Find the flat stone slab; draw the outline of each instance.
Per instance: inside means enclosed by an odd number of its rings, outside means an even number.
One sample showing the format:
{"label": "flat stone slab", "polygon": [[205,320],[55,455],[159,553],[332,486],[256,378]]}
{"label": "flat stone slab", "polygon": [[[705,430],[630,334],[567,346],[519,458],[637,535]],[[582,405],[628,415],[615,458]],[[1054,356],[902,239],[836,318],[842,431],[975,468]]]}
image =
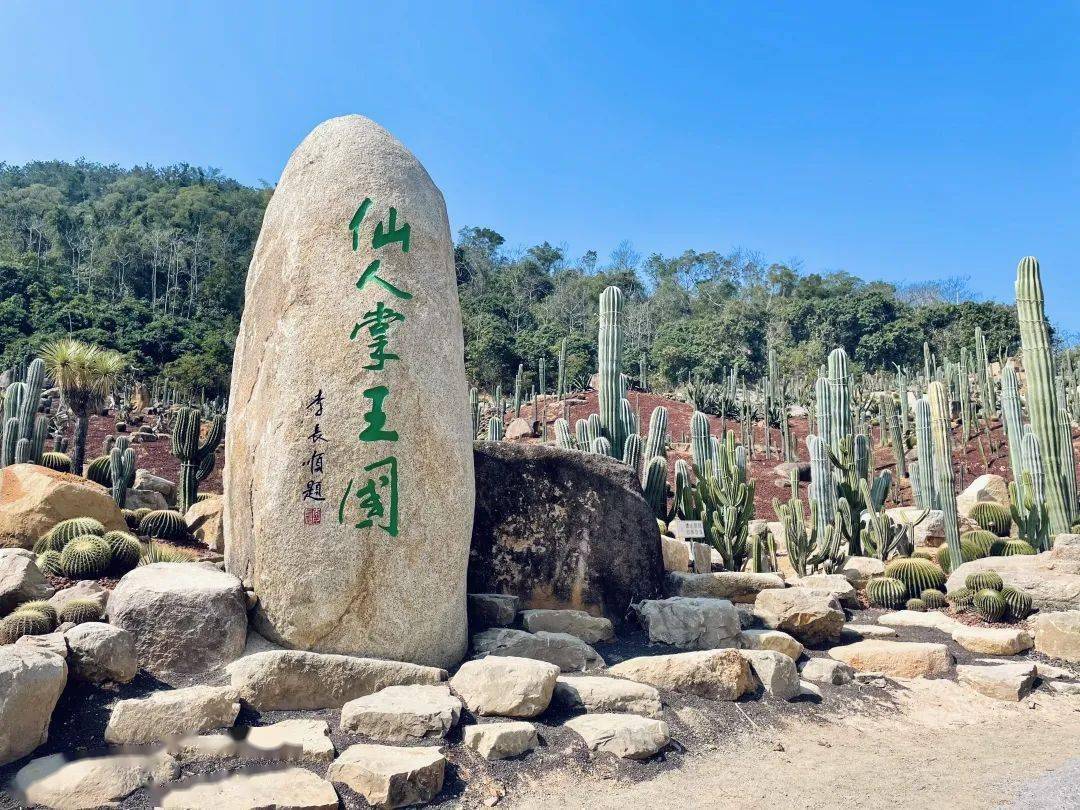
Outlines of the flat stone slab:
{"label": "flat stone slab", "polygon": [[450,686],[474,714],[527,718],[535,717],[546,710],[550,703],[560,669],[554,664],[531,659],[506,656],[490,656],[483,659],[464,662],[450,682]]}
{"label": "flat stone slab", "polygon": [[838,639],[845,622],[845,616],[836,597],[827,592],[796,587],[781,590],[773,589],[764,590],[758,594],[754,604],[754,613],[769,628],[786,632],[805,644],[812,645],[834,642]]}
{"label": "flat stone slab", "polygon": [[746,658],[756,679],[761,683],[766,693],[784,700],[791,700],[799,694],[799,676],[794,660],[785,654],[772,650],[740,650],[741,655]]}
{"label": "flat stone slab", "polygon": [[612,622],[607,618],[595,616],[583,611],[571,610],[530,609],[522,611],[520,615],[524,629],[534,633],[541,631],[570,634],[589,644],[611,640],[615,635]]}
{"label": "flat stone slab", "polygon": [[176,777],[178,770],[175,760],[170,756],[161,753],[153,755],[116,755],[68,760],[62,753],[33,759],[16,773],[11,787],[30,805],[42,805],[60,810],[111,806],[140,788],[155,783],[160,784]]}
{"label": "flat stone slab", "polygon": [[1018,702],[1031,691],[1036,675],[1036,667],[1034,663],[1009,663],[992,666],[960,665],[956,668],[958,681],[989,697],[1000,700]]}
{"label": "flat stone slab", "polygon": [[656,717],[662,709],[659,693],[653,686],[623,679],[597,676],[560,676],[557,680],[553,696],[553,703],[564,708],[582,709],[590,713],[618,713],[622,712]]}
{"label": "flat stone slab", "polygon": [[932,678],[945,676],[953,671],[955,661],[945,645],[936,643],[909,642],[872,639],[832,648],[829,652],[830,656],[847,664],[856,670],[863,672],[873,672],[896,678]]}
{"label": "flat stone slab", "polygon": [[521,606],[521,600],[517,596],[505,594],[468,594],[467,599],[470,627],[477,630],[492,627],[508,627],[513,625]]}
{"label": "flat stone slab", "polygon": [[841,640],[845,641],[852,640],[870,639],[879,638],[892,638],[897,636],[895,629],[886,626],[863,624],[845,624],[841,634]]}
{"label": "flat stone slab", "polygon": [[797,579],[793,584],[797,587],[802,587],[834,594],[844,606],[855,609],[859,607],[858,595],[855,587],[844,574],[813,574]]}
{"label": "flat stone slab", "polygon": [[1080,610],[1065,611],[1039,614],[1032,619],[1032,626],[1034,630],[1034,641],[1036,650],[1050,657],[1074,663],[1080,663]]}
{"label": "flat stone slab", "polygon": [[535,726],[531,723],[523,721],[509,721],[505,722],[486,723],[465,727],[462,744],[475,751],[488,760],[503,759],[522,755],[536,748],[539,743]]}
{"label": "flat stone slab", "polygon": [[919,611],[901,610],[891,613],[884,614],[878,618],[878,623],[890,628],[903,627],[932,628],[950,634],[955,630],[963,625],[945,614],[937,611]]}
{"label": "flat stone slab", "polygon": [[462,707],[462,701],[451,694],[448,686],[411,685],[388,687],[376,693],[350,701],[342,707],[340,723],[342,730],[357,732],[382,742],[409,742],[444,737],[458,721]]}
{"label": "flat stone slab", "polygon": [[645,656],[629,659],[608,669],[608,674],[673,691],[718,700],[735,700],[754,688],[754,679],[747,659],[737,650],[711,650],[652,656]]}
{"label": "flat stone slab", "polygon": [[231,772],[224,778],[207,781],[205,777],[196,777],[178,784],[162,796],[161,807],[165,810],[190,810],[194,808],[213,808],[217,810],[318,810],[336,810],[339,805],[337,793],[330,782],[303,768],[291,767],[278,770],[239,770]]}
{"label": "flat stone slab", "polygon": [[953,640],[969,651],[980,654],[999,655],[1016,655],[1033,647],[1034,642],[1030,634],[1024,629],[976,627],[961,625],[952,632]]}
{"label": "flat stone slab", "polygon": [[328,768],[327,777],[330,781],[344,784],[361,795],[372,805],[382,807],[399,807],[430,802],[442,790],[446,760],[438,747],[403,747],[379,745],[358,744],[349,747]]}
{"label": "flat stone slab", "polygon": [[585,714],[566,721],[565,726],[581,736],[589,750],[610,752],[622,758],[635,759],[645,759],[654,755],[670,742],[670,734],[667,724],[660,720],[627,714]]}
{"label": "flat stone slab", "polygon": [[779,630],[750,628],[742,631],[739,639],[742,649],[759,650],[771,650],[782,653],[795,660],[801,656],[804,650],[803,644],[789,634]]}
{"label": "flat stone slab", "polygon": [[435,685],[445,681],[448,673],[443,669],[401,662],[294,650],[269,650],[246,655],[227,666],[226,671],[241,698],[259,711],[336,708],[356,698],[371,694],[389,686],[418,684]]}
{"label": "flat stone slab", "polygon": [[196,734],[213,729],[232,726],[240,708],[235,690],[230,687],[193,686],[186,688],[152,693],[148,697],[122,700],[114,703],[104,735],[105,741],[115,745],[134,745],[147,744],[179,736]]}
{"label": "flat stone slab", "polygon": [[515,629],[493,628],[472,636],[472,646],[477,655],[508,656],[534,659],[555,664],[564,672],[579,672],[602,668],[605,661],[594,648],[577,637],[566,633],[540,631],[535,633]]}
{"label": "flat stone slab", "polygon": [[804,662],[800,669],[800,675],[807,681],[837,685],[843,685],[851,682],[854,678],[854,671],[852,667],[840,661],[829,658],[810,658]]}
{"label": "flat stone slab", "polygon": [[670,572],[666,581],[668,591],[670,596],[698,597],[726,599],[734,603],[753,603],[761,591],[769,589],[782,589],[786,587],[783,578],[777,573],[721,572],[695,574]]}
{"label": "flat stone slab", "polygon": [[298,718],[280,721],[266,726],[235,727],[226,733],[184,737],[169,746],[169,751],[181,761],[235,757],[241,760],[309,761],[329,763],[337,754],[329,735],[329,726],[325,720]]}

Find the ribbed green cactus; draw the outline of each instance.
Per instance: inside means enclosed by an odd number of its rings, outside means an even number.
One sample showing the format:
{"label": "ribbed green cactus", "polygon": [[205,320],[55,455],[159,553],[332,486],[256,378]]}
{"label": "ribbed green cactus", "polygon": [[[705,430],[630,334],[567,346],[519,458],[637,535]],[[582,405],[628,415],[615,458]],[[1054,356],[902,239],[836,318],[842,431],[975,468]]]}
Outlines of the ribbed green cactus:
{"label": "ribbed green cactus", "polygon": [[1021,539],[1004,539],[996,542],[992,545],[988,556],[1011,556],[1034,555],[1039,552],[1027,542]]}
{"label": "ribbed green cactus", "polygon": [[991,532],[980,529],[964,532],[961,536],[961,545],[963,549],[964,543],[969,543],[973,546],[978,549],[978,556],[983,557],[990,556],[991,549],[998,537]]}
{"label": "ribbed green cactus", "polygon": [[748,540],[749,521],[753,519],[755,482],[749,479],[747,472],[747,455],[745,446],[737,444],[734,431],[728,431],[715,456],[706,462],[703,474],[698,474],[695,489],[695,500],[700,508],[700,519],[704,522],[705,538],[719,553],[723,560],[724,568],[729,571],[742,571],[750,551]]}
{"label": "ribbed green cactus", "polygon": [[130,445],[130,440],[125,437],[120,437],[110,452],[109,457],[110,461],[111,493],[114,501],[118,507],[123,508],[126,502],[126,495],[129,487],[134,480],[136,469],[136,452]]}
{"label": "ribbed green cactus", "polygon": [[1021,621],[1031,615],[1033,604],[1032,597],[1027,593],[1011,586],[1006,586],[1001,589],[1000,593],[1006,604],[1006,614],[1005,618],[1009,621]]}
{"label": "ribbed green cactus", "polygon": [[479,432],[481,412],[478,389],[475,387],[470,387],[469,394],[469,409],[472,431],[470,439],[475,440]]}
{"label": "ribbed green cactus", "polygon": [[576,449],[576,445],[570,433],[569,424],[565,418],[560,417],[555,421],[554,426],[556,438],[556,444],[560,449],[571,450]]}
{"label": "ribbed green cactus", "polygon": [[0,621],[0,644],[12,644],[22,636],[41,635],[52,631],[53,625],[49,618],[39,612],[32,610],[16,610]]}
{"label": "ribbed green cactus", "polygon": [[194,551],[173,546],[165,543],[150,542],[143,545],[143,554],[139,564],[144,565],[159,563],[183,563],[197,561],[198,556]]}
{"label": "ribbed green cactus", "polygon": [[653,458],[660,456],[666,457],[668,412],[664,406],[658,406],[653,411],[650,417],[648,434],[644,450],[644,458],[647,464]]}
{"label": "ribbed green cactus", "polygon": [[934,446],[932,437],[929,401],[925,398],[919,398],[915,404],[915,429],[917,453],[917,475],[912,478],[919,483],[916,491],[917,503],[921,508],[938,509],[940,501],[937,492],[934,457]]}
{"label": "ribbed green cactus", "polygon": [[907,598],[907,587],[901,580],[886,576],[874,576],[866,582],[866,590],[867,598],[871,606],[889,609],[899,609],[904,605]]}
{"label": "ribbed green cactus", "polygon": [[775,497],[772,502],[773,509],[783,526],[787,555],[792,566],[800,577],[819,572],[830,573],[841,571],[849,556],[836,524],[825,525],[824,531],[819,529],[818,508],[814,501],[810,502],[810,521],[807,525],[805,510],[799,495],[797,469],[792,469],[789,475],[790,496],[786,503],[782,503]]}
{"label": "ribbed green cactus", "polygon": [[885,392],[880,398],[882,409],[882,417],[884,425],[888,430],[893,448],[897,475],[901,478],[907,477],[906,462],[905,454],[907,449],[903,435],[892,392]]}
{"label": "ribbed green cactus", "polygon": [[696,494],[692,481],[692,468],[684,459],[677,459],[675,463],[673,517],[696,520],[700,519],[700,508],[696,501]]}
{"label": "ribbed green cactus", "polygon": [[104,612],[101,606],[97,601],[90,599],[71,599],[63,605],[58,616],[61,623],[70,622],[76,624],[99,621],[103,618]]}
{"label": "ribbed green cactus", "polygon": [[904,583],[907,595],[914,597],[929,589],[942,590],[945,586],[946,576],[940,567],[933,562],[921,557],[896,558],[885,566],[885,576],[897,579]]}
{"label": "ribbed green cactus", "polygon": [[92,518],[72,518],[58,523],[35,543],[34,549],[35,553],[41,553],[47,550],[61,551],[66,544],[76,537],[87,535],[103,536],[106,530],[102,523]]}
{"label": "ribbed green cactus", "polygon": [[566,380],[567,342],[567,338],[565,337],[561,340],[558,358],[557,381],[557,396],[560,400],[563,399],[567,391]]}
{"label": "ribbed green cactus", "polygon": [[995,502],[978,502],[972,508],[969,515],[982,529],[990,532],[999,537],[1006,537],[1010,534],[1013,523],[1011,512],[1009,508]]}
{"label": "ribbed green cactus", "polygon": [[1045,499],[1045,483],[1044,468],[1039,440],[1028,426],[1024,432],[1021,444],[1021,465],[1019,478],[1008,485],[1010,497],[1010,514],[1018,529],[1018,535],[1038,550],[1050,550],[1051,544],[1049,516]]}
{"label": "ribbed green cactus", "polygon": [[58,613],[55,607],[47,600],[32,600],[19,604],[16,608],[17,611],[34,611],[42,614],[48,618],[52,626],[55,627],[58,621]]}
{"label": "ribbed green cactus", "polygon": [[969,588],[962,586],[946,594],[946,599],[953,608],[955,610],[962,612],[972,607],[974,594]]}
{"label": "ribbed green cactus", "polygon": [[985,338],[981,327],[975,326],[975,347],[977,372],[980,386],[980,394],[986,419],[996,417],[997,409],[993,380],[990,374]]}
{"label": "ribbed green cactus", "polygon": [[64,453],[52,451],[43,453],[41,458],[40,465],[55,471],[68,473],[72,472],[72,462],[70,456]]}
{"label": "ribbed green cactus", "polygon": [[1045,498],[1051,536],[1069,531],[1076,517],[1076,503],[1070,503],[1068,478],[1075,480],[1075,464],[1071,444],[1062,434],[1059,420],[1062,403],[1058,402],[1054,361],[1044,309],[1044,299],[1038,260],[1030,256],[1022,259],[1017,266],[1016,300],[1026,378],[1028,414],[1033,432],[1038,439],[1044,462],[1045,484]]}
{"label": "ribbed green cactus", "polygon": [[61,567],[66,577],[73,579],[95,579],[106,573],[111,560],[111,554],[108,544],[100,537],[93,535],[86,535],[75,538],[66,544],[61,554]]}
{"label": "ribbed green cactus", "polygon": [[111,490],[112,485],[111,472],[111,462],[108,454],[93,458],[86,467],[85,476],[88,479],[106,488]]}
{"label": "ribbed green cactus", "polygon": [[121,575],[129,571],[137,566],[142,554],[142,546],[138,538],[130,533],[121,531],[110,531],[105,534],[102,539],[109,547],[111,557],[110,572],[117,575]]}
{"label": "ribbed green cactus", "polygon": [[1002,371],[1001,398],[1001,410],[1009,452],[1010,462],[1014,480],[1020,480],[1024,468],[1022,458],[1022,442],[1024,434],[1021,402],[1019,392],[1019,381],[1012,361],[1010,360],[1005,365]]}
{"label": "ribbed green cactus", "polygon": [[965,578],[965,586],[973,591],[990,590],[1000,591],[1004,585],[1002,578],[995,571],[983,571],[970,574]]}
{"label": "ribbed green cactus", "polygon": [[915,597],[907,600],[905,604],[905,609],[910,611],[921,612],[927,612],[928,607],[924,601],[921,598]]}
{"label": "ribbed green cactus", "polygon": [[205,438],[201,438],[202,419],[198,408],[183,407],[176,413],[172,438],[172,453],[180,462],[180,470],[177,488],[177,504],[180,511],[185,512],[196,502],[198,486],[212,471],[215,461],[215,452],[224,435],[225,423],[224,417],[219,413],[212,419]]}
{"label": "ribbed green cactus", "polygon": [[816,518],[814,530],[823,537],[828,529],[836,529],[836,505],[835,484],[826,441],[821,437],[810,435],[807,440],[811,469],[811,479],[808,491],[808,498]]}
{"label": "ribbed green cactus", "polygon": [[942,591],[934,589],[927,589],[920,593],[919,598],[923,602],[927,609],[933,610],[940,609],[944,609],[948,604],[945,594]]}
{"label": "ribbed green cactus", "polygon": [[591,441],[589,420],[579,418],[575,423],[575,438],[578,448],[584,451],[590,446]]}
{"label": "ribbed green cactus", "polygon": [[598,436],[592,440],[589,447],[589,451],[594,454],[608,456],[612,456],[613,449],[610,441],[604,436]]}
{"label": "ribbed green cactus", "polygon": [[952,456],[951,422],[949,416],[949,399],[942,383],[935,381],[928,385],[927,399],[930,407],[930,421],[934,452],[934,479],[939,502],[939,507],[942,511],[946,542],[950,557],[950,568],[955,569],[963,562],[960,542]]}
{"label": "ribbed green cactus", "polygon": [[[985,556],[979,546],[969,541],[961,540],[961,552],[962,562],[968,562],[981,558]],[[935,557],[938,564],[946,574],[951,573],[953,569],[951,552],[946,544],[937,549]]]}
{"label": "ribbed green cactus", "polygon": [[703,475],[707,464],[712,459],[712,452],[708,419],[706,415],[699,411],[694,411],[691,420],[691,450],[694,470],[698,476]]}
{"label": "ribbed green cactus", "polygon": [[618,458],[622,457],[624,441],[628,434],[627,427],[622,421],[621,404],[623,393],[621,378],[622,350],[622,333],[620,320],[622,304],[622,294],[619,288],[611,286],[603,291],[600,298],[598,345],[598,386],[599,414],[604,436],[608,439],[611,445],[611,454]]}
{"label": "ribbed green cactus", "polygon": [[656,455],[648,461],[645,468],[644,492],[646,500],[657,519],[666,520],[667,516],[667,461],[664,456]]}
{"label": "ribbed green cactus", "polygon": [[189,539],[189,530],[182,514],[174,510],[154,510],[141,519],[138,532],[142,536],[174,542],[183,542]]}
{"label": "ribbed green cactus", "polygon": [[39,553],[36,559],[36,565],[42,573],[54,576],[62,576],[63,572],[61,560],[61,552],[50,549]]}
{"label": "ribbed green cactus", "polygon": [[23,381],[10,384],[4,394],[4,415],[0,440],[0,467],[16,463],[40,463],[48,431],[48,417],[38,413],[45,376],[44,360],[35,359],[27,367]]}
{"label": "ribbed green cactus", "polygon": [[0,437],[0,467],[5,467],[16,463],[16,457],[19,440],[18,432],[19,428],[19,423],[17,417],[10,417],[4,421],[2,433]]}
{"label": "ribbed green cactus", "polygon": [[622,461],[626,464],[634,471],[635,475],[640,475],[644,443],[640,435],[635,433],[628,436],[624,444],[624,449]]}
{"label": "ribbed green cactus", "polygon": [[517,374],[514,375],[514,418],[516,419],[521,416],[521,397],[525,383],[525,367],[522,363],[518,363]]}
{"label": "ribbed green cactus", "polygon": [[997,621],[1005,615],[1007,609],[1007,605],[1001,593],[997,590],[987,588],[975,592],[973,599],[973,604],[977,612],[987,621]]}
{"label": "ribbed green cactus", "polygon": [[488,420],[487,431],[487,440],[493,442],[502,440],[504,434],[503,423],[500,417],[494,415]]}

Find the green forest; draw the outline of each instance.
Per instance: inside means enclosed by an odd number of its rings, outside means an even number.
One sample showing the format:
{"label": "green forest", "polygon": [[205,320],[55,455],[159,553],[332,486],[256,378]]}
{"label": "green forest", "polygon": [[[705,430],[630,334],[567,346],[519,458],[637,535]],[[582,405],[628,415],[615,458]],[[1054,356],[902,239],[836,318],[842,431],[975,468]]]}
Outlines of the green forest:
{"label": "green forest", "polygon": [[[511,385],[520,363],[529,375],[543,356],[552,368],[564,337],[567,342],[567,383],[582,386],[595,367],[597,309],[600,292],[611,283],[622,288],[626,302],[626,372],[636,377],[643,354],[651,386],[672,387],[685,380],[718,380],[732,367],[751,382],[763,375],[770,348],[786,373],[813,379],[830,349],[843,346],[861,371],[893,370],[893,364],[921,366],[925,341],[941,356],[954,356],[981,325],[992,358],[1015,349],[1019,339],[1014,306],[974,299],[961,278],[904,287],[861,279],[852,271],[810,272],[794,263],[775,262],[748,251],[685,251],[679,255],[639,255],[626,240],[605,259],[592,250],[577,258],[550,242],[513,250],[496,230],[469,226],[458,233],[455,255],[470,381],[486,389]],[[242,309],[245,274],[272,188],[249,188],[212,170],[183,165],[127,169],[83,161],[53,162],[0,166],[0,368],[24,361],[50,339],[67,335],[124,353],[133,375],[146,379],[164,376],[187,395],[226,396],[233,348]]]}

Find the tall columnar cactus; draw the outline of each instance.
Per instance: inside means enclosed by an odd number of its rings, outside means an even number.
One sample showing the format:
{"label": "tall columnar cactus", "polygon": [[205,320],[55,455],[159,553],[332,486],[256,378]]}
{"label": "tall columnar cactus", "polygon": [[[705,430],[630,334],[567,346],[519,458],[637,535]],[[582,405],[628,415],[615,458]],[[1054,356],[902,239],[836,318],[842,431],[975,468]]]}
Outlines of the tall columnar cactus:
{"label": "tall columnar cactus", "polygon": [[707,415],[699,411],[694,411],[691,420],[691,446],[693,465],[698,476],[704,475],[707,463],[712,457],[712,453]]}
{"label": "tall columnar cactus", "polygon": [[479,395],[476,387],[471,387],[469,393],[469,408],[472,430],[471,439],[475,439],[479,431],[480,411]]}
{"label": "tall columnar cactus", "polygon": [[1074,463],[1070,445],[1067,455],[1060,433],[1059,413],[1061,408],[1055,386],[1056,375],[1044,310],[1044,299],[1038,260],[1029,256],[1019,261],[1015,286],[1017,310],[1026,375],[1028,412],[1033,432],[1037,436],[1043,455],[1046,477],[1046,502],[1052,536],[1069,531],[1076,513],[1076,504],[1069,501],[1066,476],[1073,475]]}
{"label": "tall columnar cactus", "polygon": [[907,477],[905,454],[907,450],[894,400],[891,392],[885,391],[881,397],[883,427],[887,428],[890,435],[895,457],[897,477]]}
{"label": "tall columnar cactus", "polygon": [[647,354],[643,351],[639,357],[639,386],[642,391],[648,391],[648,359]]}
{"label": "tall columnar cactus", "polygon": [[1002,371],[1001,396],[1001,409],[1009,451],[1010,463],[1014,480],[1020,480],[1024,467],[1022,457],[1022,443],[1024,434],[1018,378],[1011,359],[1005,365]]}
{"label": "tall columnar cactus", "polygon": [[620,319],[622,304],[622,293],[618,287],[610,286],[603,291],[600,300],[598,343],[599,412],[604,435],[611,442],[612,454],[621,459],[627,431],[622,421],[621,402],[623,394],[621,381],[622,335]]}
{"label": "tall columnar cactus", "polygon": [[994,383],[990,372],[986,348],[985,337],[981,327],[975,326],[975,343],[976,363],[980,388],[980,396],[982,400],[985,418],[990,419],[997,415],[997,405],[994,390]]}
{"label": "tall columnar cactus", "polygon": [[180,462],[180,472],[178,486],[178,509],[185,513],[197,499],[199,482],[205,479],[213,469],[216,449],[223,438],[225,421],[223,416],[219,414],[214,417],[210,424],[205,440],[201,440],[202,419],[198,408],[182,407],[176,415],[172,438],[172,452]]}
{"label": "tall columnar cactus", "polygon": [[561,340],[558,358],[557,381],[557,396],[560,400],[563,399],[566,393],[566,371],[567,349],[567,338],[565,337]]}
{"label": "tall columnar cactus", "polygon": [[627,465],[634,471],[636,475],[640,475],[641,463],[644,443],[640,435],[636,434],[629,435],[624,444],[624,450],[622,460]]}
{"label": "tall columnar cactus", "polygon": [[583,451],[587,451],[590,445],[592,437],[590,434],[589,420],[578,418],[575,423],[575,436],[577,447]]}
{"label": "tall columnar cactus", "polygon": [[1065,483],[1066,501],[1072,508],[1071,525],[1075,524],[1080,508],[1077,503],[1077,483],[1075,471],[1075,459],[1072,443],[1072,422],[1069,412],[1063,378],[1057,377],[1055,388],[1059,404],[1058,415],[1058,438],[1060,449],[1060,457],[1066,462],[1062,474]]}
{"label": "tall columnar cactus", "polygon": [[899,418],[902,435],[906,437],[910,434],[911,426],[910,410],[908,396],[908,391],[909,387],[906,373],[902,369],[897,371],[897,388],[899,396]]}
{"label": "tall columnar cactus", "polygon": [[493,442],[502,440],[503,436],[503,423],[501,418],[497,416],[492,416],[489,420],[487,427],[487,440]]}
{"label": "tall columnar cactus", "polygon": [[1045,501],[1045,481],[1042,458],[1037,437],[1028,429],[1024,434],[1021,453],[1023,468],[1013,481],[1009,483],[1010,509],[1011,516],[1018,529],[1018,536],[1036,549],[1042,551],[1049,550],[1051,546],[1048,516]]}
{"label": "tall columnar cactus", "polygon": [[929,404],[931,431],[934,449],[934,477],[940,508],[943,514],[944,531],[952,570],[957,568],[964,562],[960,544],[954,475],[952,463],[952,449],[951,426],[948,395],[942,383],[934,380],[928,387],[927,399]]}
{"label": "tall columnar cactus", "polygon": [[19,423],[17,417],[11,417],[6,419],[3,425],[2,438],[0,438],[0,467],[5,467],[15,463],[19,440],[18,432],[19,428]]}
{"label": "tall columnar cactus", "polygon": [[515,418],[520,417],[521,413],[523,387],[524,381],[524,372],[523,365],[519,364],[515,377],[514,392],[514,404]]}
{"label": "tall columnar cactus", "polygon": [[564,418],[560,417],[555,422],[556,444],[559,448],[569,450],[576,449],[575,443],[571,435],[568,421]]}
{"label": "tall columnar cactus", "polygon": [[541,398],[545,398],[547,393],[546,382],[546,357],[541,356],[538,361],[538,393]]}
{"label": "tall columnar cactus", "polygon": [[835,528],[836,518],[836,493],[833,469],[824,439],[810,434],[807,438],[811,469],[811,478],[808,495],[815,518],[815,529],[823,538],[827,528]]}
{"label": "tall columnar cactus", "polygon": [[829,432],[826,437],[830,450],[837,456],[840,451],[840,444],[843,438],[854,435],[852,404],[852,386],[847,355],[843,347],[832,350],[828,358],[828,416],[827,425]]}
{"label": "tall columnar cactus", "polygon": [[644,458],[647,463],[657,456],[666,458],[667,430],[667,421],[668,413],[665,406],[657,406],[652,412],[649,423],[649,429],[644,451]]}
{"label": "tall columnar cactus", "polygon": [[647,462],[645,469],[643,486],[645,497],[656,518],[660,520],[667,520],[667,462],[664,456],[656,455]]}
{"label": "tall columnar cactus", "polygon": [[970,381],[970,373],[968,352],[966,347],[962,347],[960,353],[960,361],[957,368],[957,394],[960,404],[962,436],[962,441],[966,445],[970,438],[973,420],[971,410]]}
{"label": "tall columnar cactus", "polygon": [[117,439],[109,454],[111,482],[111,493],[114,501],[121,509],[125,507],[127,491],[134,481],[136,461],[136,452],[130,445],[130,440],[125,435]]}
{"label": "tall columnar cactus", "polygon": [[[35,359],[27,366],[23,381],[11,383],[5,391],[3,428],[10,444],[10,452],[0,452],[0,466],[16,463],[39,463],[44,450],[48,431],[48,418],[38,413],[45,376],[45,365],[43,360]],[[7,427],[14,419],[14,428]],[[20,449],[19,445],[23,441],[27,442]],[[14,434],[7,434],[8,430],[13,430]]]}
{"label": "tall columnar cactus", "polygon": [[923,508],[935,509],[939,508],[934,460],[934,445],[932,436],[930,404],[924,396],[915,402],[915,425],[917,454],[918,486],[916,493],[918,505]]}

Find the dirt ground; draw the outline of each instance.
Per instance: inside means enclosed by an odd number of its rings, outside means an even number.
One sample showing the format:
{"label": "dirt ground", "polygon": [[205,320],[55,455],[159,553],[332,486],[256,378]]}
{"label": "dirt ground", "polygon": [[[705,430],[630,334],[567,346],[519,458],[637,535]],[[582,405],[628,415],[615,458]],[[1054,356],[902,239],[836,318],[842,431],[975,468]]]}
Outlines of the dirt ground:
{"label": "dirt ground", "polygon": [[950,680],[912,680],[893,690],[896,702],[890,711],[865,712],[865,708],[843,707],[824,716],[807,719],[778,718],[776,722],[760,721],[723,740],[715,749],[684,760],[681,767],[638,782],[612,780],[582,772],[556,771],[546,774],[505,806],[514,808],[544,810],[554,807],[625,810],[632,807],[739,808],[902,808],[932,805],[953,808],[1005,807],[1017,800],[1047,809],[1078,806],[1065,803],[1075,797],[1030,796],[1029,782],[1066,765],[1080,754],[1080,698],[1052,695],[1039,691],[1020,703],[1004,703],[980,696]]}

